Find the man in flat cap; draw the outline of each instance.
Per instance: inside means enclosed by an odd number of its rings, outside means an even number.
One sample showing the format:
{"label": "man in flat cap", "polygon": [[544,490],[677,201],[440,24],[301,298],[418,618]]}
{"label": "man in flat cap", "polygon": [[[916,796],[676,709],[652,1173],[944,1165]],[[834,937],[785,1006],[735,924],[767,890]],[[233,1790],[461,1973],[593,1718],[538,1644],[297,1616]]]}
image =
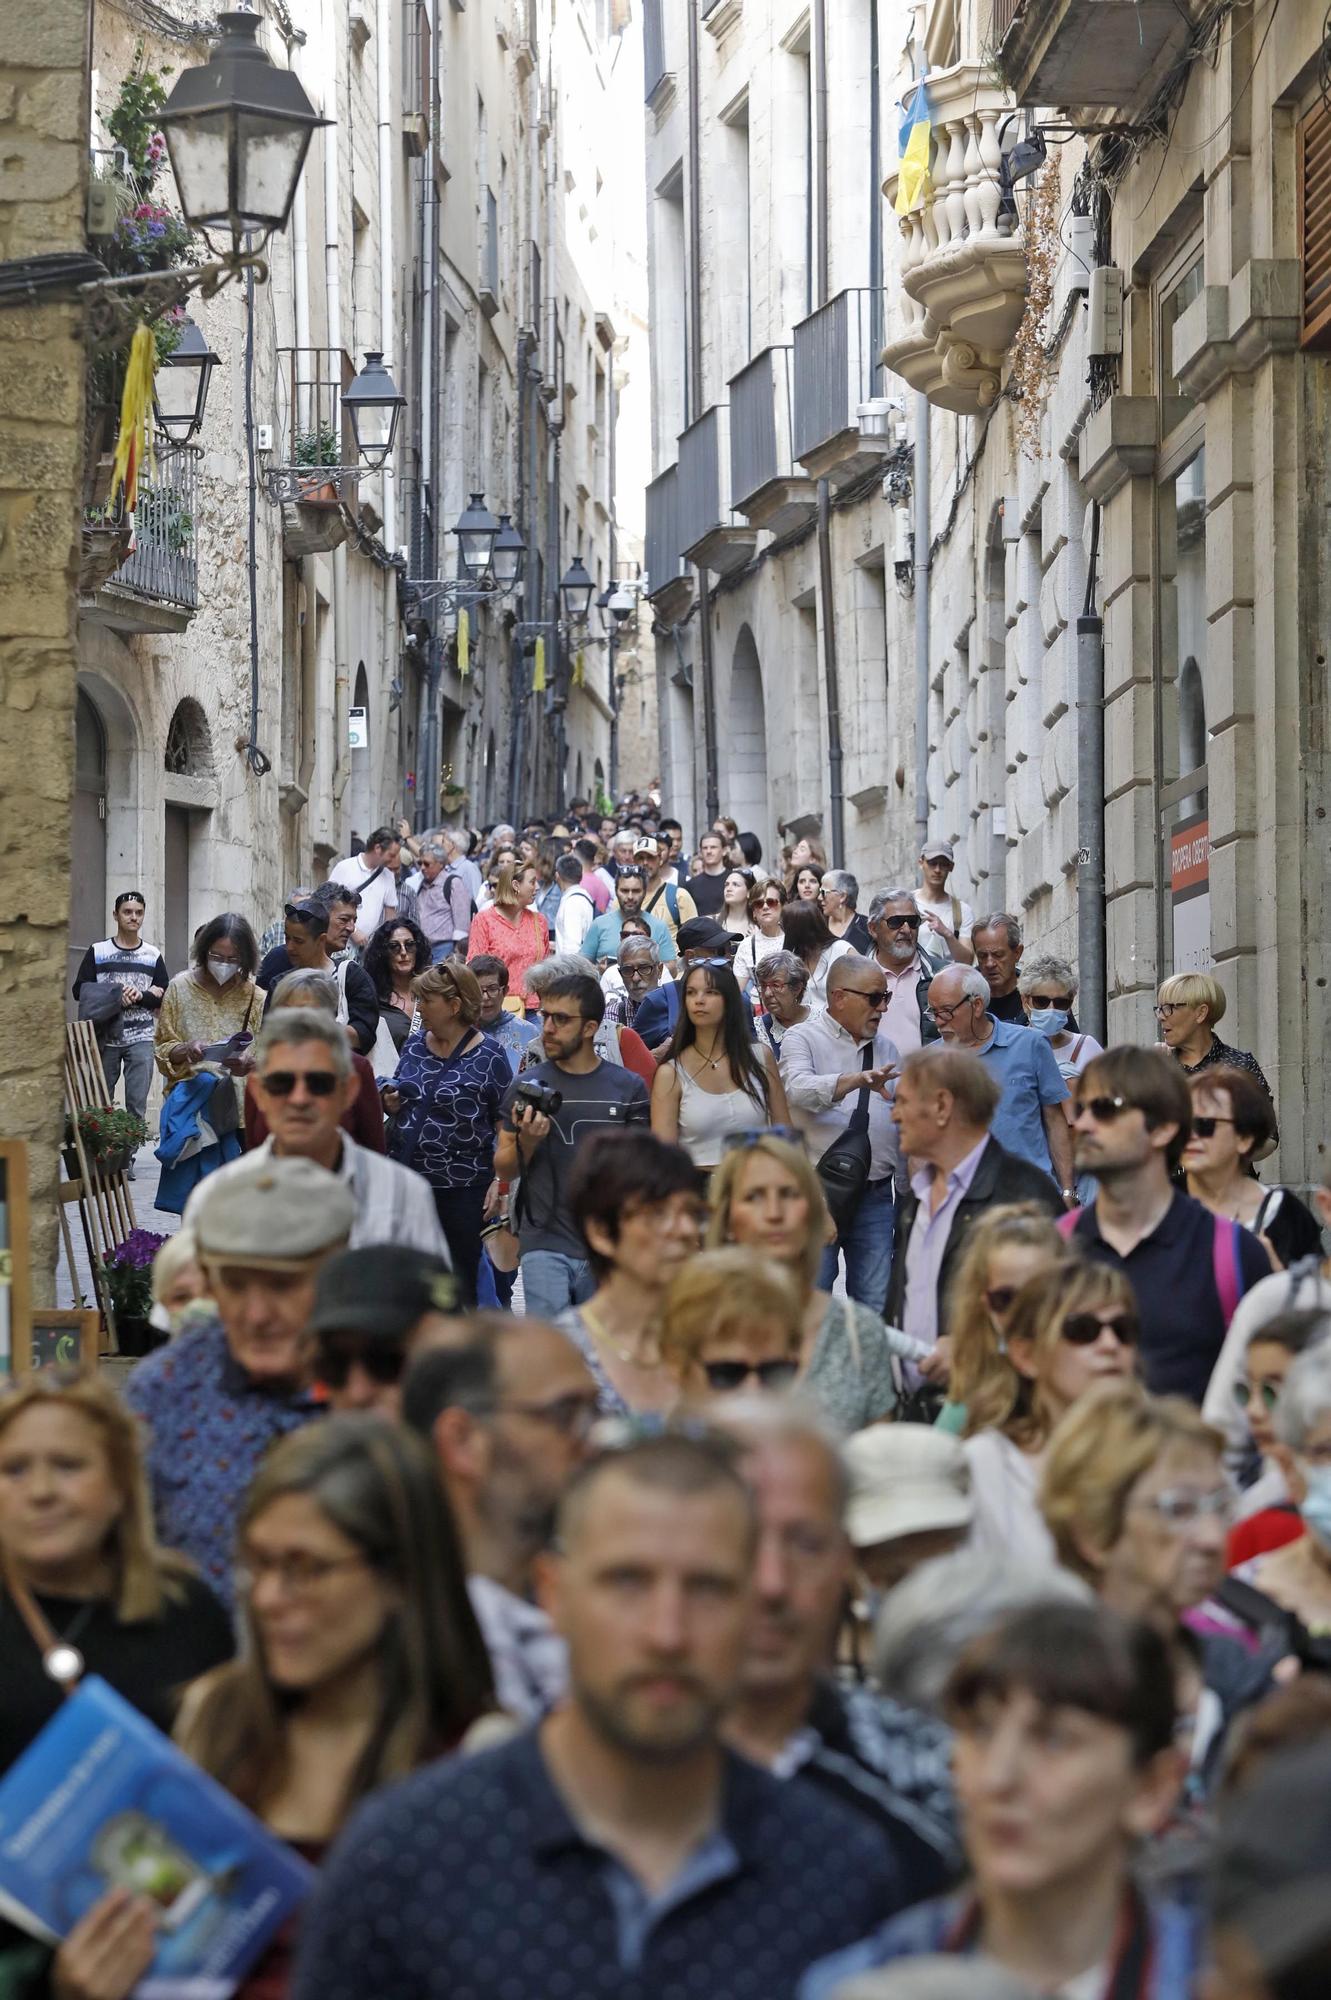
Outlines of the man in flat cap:
{"label": "man in flat cap", "polygon": [[125,1383],[125,1399],[149,1428],[148,1470],[158,1533],[163,1545],[189,1557],[225,1603],[233,1601],[232,1562],[238,1511],[251,1479],[270,1443],[319,1415],[324,1406],[312,1394],[316,1346],[309,1328],[318,1271],[326,1258],[347,1245],[355,1213],[352,1195],[342,1180],[309,1159],[256,1154],[241,1161],[213,1189],[194,1220],[198,1256],[218,1316],[155,1351],[135,1367]]}

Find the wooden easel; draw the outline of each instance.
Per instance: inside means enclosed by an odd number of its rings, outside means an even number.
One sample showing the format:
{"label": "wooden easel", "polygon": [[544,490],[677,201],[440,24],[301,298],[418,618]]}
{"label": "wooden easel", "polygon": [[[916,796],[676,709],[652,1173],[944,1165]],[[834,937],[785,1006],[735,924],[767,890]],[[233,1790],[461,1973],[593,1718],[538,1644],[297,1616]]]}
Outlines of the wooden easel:
{"label": "wooden easel", "polygon": [[66,1106],[72,1130],[72,1143],[80,1168],[79,1178],[61,1183],[59,1216],[65,1251],[71,1275],[75,1268],[66,1207],[77,1204],[101,1318],[110,1335],[115,1339],[114,1314],[102,1264],[104,1254],[126,1239],[137,1225],[132,1196],[124,1170],[108,1173],[87,1155],[78,1121],[78,1112],[111,1105],[93,1023],[80,1020],[67,1025],[64,1065]]}

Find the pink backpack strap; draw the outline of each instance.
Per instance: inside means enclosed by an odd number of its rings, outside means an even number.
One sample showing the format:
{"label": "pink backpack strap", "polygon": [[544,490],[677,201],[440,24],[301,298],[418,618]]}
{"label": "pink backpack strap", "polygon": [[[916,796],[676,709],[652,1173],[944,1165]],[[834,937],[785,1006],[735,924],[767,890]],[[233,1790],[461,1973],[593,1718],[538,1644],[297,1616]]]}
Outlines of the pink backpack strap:
{"label": "pink backpack strap", "polygon": [[1232,1319],[1240,1299],[1242,1289],[1238,1251],[1238,1234],[1241,1224],[1218,1216],[1214,1219],[1213,1240],[1213,1272],[1226,1328]]}
{"label": "pink backpack strap", "polygon": [[1079,1219],[1084,1210],[1081,1205],[1074,1209],[1063,1213],[1056,1220],[1056,1227],[1061,1236],[1067,1239],[1072,1239]]}

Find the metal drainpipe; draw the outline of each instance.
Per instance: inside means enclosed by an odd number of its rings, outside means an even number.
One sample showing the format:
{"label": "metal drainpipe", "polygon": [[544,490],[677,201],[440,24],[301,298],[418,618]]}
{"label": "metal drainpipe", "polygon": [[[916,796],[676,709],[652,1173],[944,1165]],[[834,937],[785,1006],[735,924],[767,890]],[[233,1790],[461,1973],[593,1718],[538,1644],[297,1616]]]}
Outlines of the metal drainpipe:
{"label": "metal drainpipe", "polygon": [[[340,218],[339,126],[337,121],[338,38],[329,33],[326,48],[325,114],[333,120],[324,130],[324,203],[325,285],[328,346],[336,356],[342,349],[339,222]],[[347,744],[350,697],[349,649],[350,645],[347,586],[347,552],[345,542],[332,552],[334,677],[332,713],[331,836],[335,844],[342,846],[338,823],[343,797],[350,773],[349,749]]]}
{"label": "metal drainpipe", "polygon": [[1079,863],[1077,881],[1078,950],[1080,1025],[1103,1045],[1107,1045],[1107,989],[1104,782],[1105,773],[1103,697],[1104,689],[1103,620],[1095,609],[1096,571],[1100,525],[1100,504],[1093,501],[1092,532],[1085,603],[1077,622],[1078,804]]}
{"label": "metal drainpipe", "polygon": [[[522,789],[522,765],[526,724],[526,704],[523,687],[523,651],[520,619],[514,623],[510,640],[510,673],[512,696],[512,732],[510,746],[507,813],[516,823],[520,809]],[[529,340],[520,333],[517,344],[517,430],[516,459],[518,480],[515,520],[518,531],[528,538],[528,498],[526,486],[526,451],[529,417]]]}
{"label": "metal drainpipe", "polygon": [[[690,421],[696,421],[702,412],[704,389],[703,359],[700,77],[698,10],[702,0],[687,0],[688,122],[690,247],[689,254],[689,353]],[[705,798],[709,825],[720,811],[714,651],[710,611],[710,586],[707,571],[698,569],[700,660],[702,673]]]}
{"label": "metal drainpipe", "polygon": [[[830,529],[830,487],[825,477],[817,482],[817,530],[823,659],[827,710],[831,865],[844,865],[844,753],[842,733],[834,587]],[[829,194],[827,127],[828,93],[827,62],[827,29],[825,0],[813,0],[813,42],[816,143],[814,180],[816,223],[816,304],[826,305],[830,288]]]}
{"label": "metal drainpipe", "polygon": [[916,688],[915,801],[916,853],[920,853],[928,836],[929,806],[930,611],[929,592],[931,569],[930,484],[930,405],[926,396],[920,391],[915,396],[914,533],[915,683]]}
{"label": "metal drainpipe", "polygon": [[[608,567],[608,587],[612,595],[615,589],[618,543],[616,499],[616,447],[617,397],[615,379],[615,356],[612,348],[608,356],[607,400],[608,458],[607,472],[609,512]],[[619,717],[616,677],[619,625],[612,613],[607,637],[608,695],[610,706],[608,776],[608,787],[612,800],[618,799]]]}

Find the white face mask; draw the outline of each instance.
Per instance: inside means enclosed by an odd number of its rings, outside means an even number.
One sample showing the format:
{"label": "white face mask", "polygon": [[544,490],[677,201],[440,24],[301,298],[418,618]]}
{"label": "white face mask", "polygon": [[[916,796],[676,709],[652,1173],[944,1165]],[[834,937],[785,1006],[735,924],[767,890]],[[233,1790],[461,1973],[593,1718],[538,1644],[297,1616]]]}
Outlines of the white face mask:
{"label": "white face mask", "polygon": [[218,984],[223,986],[241,970],[238,965],[232,961],[210,956],[207,960],[207,969]]}

